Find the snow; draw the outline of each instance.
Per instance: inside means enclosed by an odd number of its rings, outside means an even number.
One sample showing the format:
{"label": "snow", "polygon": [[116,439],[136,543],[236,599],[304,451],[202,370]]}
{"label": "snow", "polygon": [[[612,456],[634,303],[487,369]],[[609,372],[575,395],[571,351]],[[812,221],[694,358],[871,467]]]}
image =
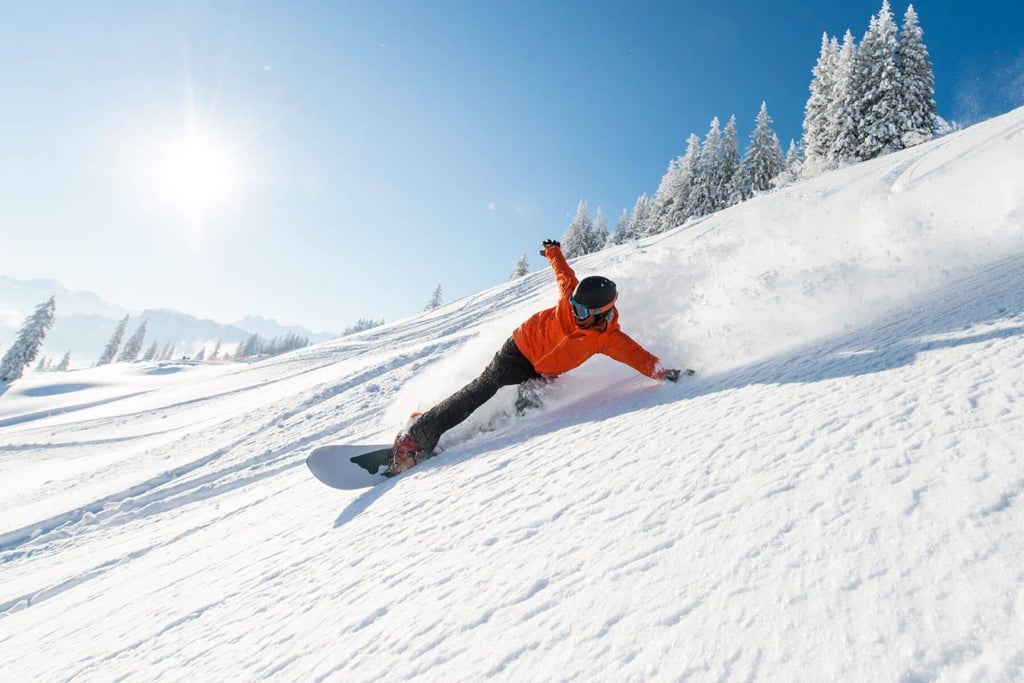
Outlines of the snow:
{"label": "snow", "polygon": [[620,283],[622,327],[671,365],[697,367],[698,376],[678,385],[658,384],[606,359],[595,359],[555,383],[543,410],[510,418],[510,389],[442,440],[443,453],[401,477],[365,491],[337,492],[314,481],[302,462],[312,447],[338,441],[388,442],[410,410],[429,406],[475,375],[521,319],[554,301],[553,277],[543,270],[417,317],[250,365],[140,363],[25,377],[0,396],[0,645],[5,680],[680,680],[1021,680],[1024,676],[1024,168],[1024,109],[939,140],[777,191],[664,234],[576,260],[577,272],[605,274]]}

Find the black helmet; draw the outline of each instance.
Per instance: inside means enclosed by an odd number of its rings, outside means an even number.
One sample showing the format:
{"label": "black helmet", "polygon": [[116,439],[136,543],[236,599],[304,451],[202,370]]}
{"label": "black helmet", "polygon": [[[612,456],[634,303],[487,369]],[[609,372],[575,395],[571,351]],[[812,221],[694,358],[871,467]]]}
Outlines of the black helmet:
{"label": "black helmet", "polygon": [[579,282],[570,298],[570,302],[578,324],[584,327],[607,322],[611,320],[615,303],[617,299],[617,291],[615,283],[603,276],[588,276]]}
{"label": "black helmet", "polygon": [[617,291],[615,283],[602,276],[589,276],[580,280],[571,297],[578,303],[593,309],[603,308],[617,300]]}

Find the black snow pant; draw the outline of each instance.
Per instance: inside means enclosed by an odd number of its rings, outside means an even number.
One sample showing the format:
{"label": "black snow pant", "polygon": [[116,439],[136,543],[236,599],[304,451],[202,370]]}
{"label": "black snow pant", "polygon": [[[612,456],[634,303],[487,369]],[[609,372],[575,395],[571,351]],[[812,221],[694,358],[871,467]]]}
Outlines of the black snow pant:
{"label": "black snow pant", "polygon": [[414,440],[428,453],[432,451],[443,434],[465,420],[476,410],[494,396],[500,387],[520,384],[543,378],[519,349],[511,336],[496,354],[480,376],[423,414],[409,430]]}

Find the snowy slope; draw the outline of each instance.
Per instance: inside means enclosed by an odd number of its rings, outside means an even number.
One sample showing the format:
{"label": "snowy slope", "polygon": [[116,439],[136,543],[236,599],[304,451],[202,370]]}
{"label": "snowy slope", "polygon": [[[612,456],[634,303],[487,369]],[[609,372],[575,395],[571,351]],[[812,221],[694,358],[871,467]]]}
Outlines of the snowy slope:
{"label": "snowy slope", "polygon": [[671,364],[697,367],[699,377],[677,386],[655,383],[603,358],[557,381],[543,410],[511,419],[507,391],[441,442],[445,452],[406,475],[363,492],[334,492],[312,479],[302,462],[311,447],[337,441],[387,441],[410,410],[430,405],[474,376],[521,319],[554,300],[552,276],[543,270],[418,317],[249,366],[125,365],[26,378],[0,397],[0,646],[5,680],[752,680],[1022,680],[1024,674],[1024,156],[1024,109],[940,140],[779,191],[641,243],[612,249],[575,262],[578,273],[603,273],[620,283],[623,328]]}

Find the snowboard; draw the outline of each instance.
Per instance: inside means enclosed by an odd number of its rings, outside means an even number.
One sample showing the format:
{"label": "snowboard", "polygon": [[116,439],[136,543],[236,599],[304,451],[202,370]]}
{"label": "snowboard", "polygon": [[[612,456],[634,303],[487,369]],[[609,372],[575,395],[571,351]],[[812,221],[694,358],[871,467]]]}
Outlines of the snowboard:
{"label": "snowboard", "polygon": [[334,488],[347,490],[371,487],[390,478],[388,467],[391,454],[391,445],[367,445],[333,444],[314,449],[306,459],[306,464],[315,477],[325,484]]}

